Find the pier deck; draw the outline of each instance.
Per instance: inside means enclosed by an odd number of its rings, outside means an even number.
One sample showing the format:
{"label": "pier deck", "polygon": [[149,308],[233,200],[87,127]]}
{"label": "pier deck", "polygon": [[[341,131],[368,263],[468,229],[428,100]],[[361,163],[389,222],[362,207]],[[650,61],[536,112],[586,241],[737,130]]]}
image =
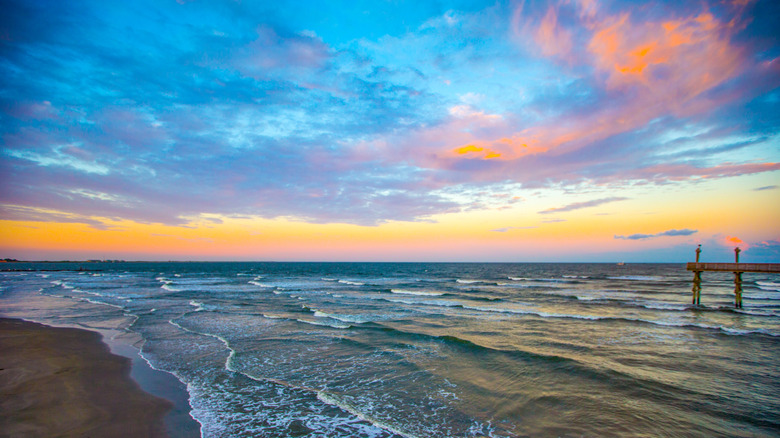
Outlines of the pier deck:
{"label": "pier deck", "polygon": [[780,273],[780,264],[774,263],[739,263],[739,254],[741,251],[739,247],[735,248],[735,263],[700,263],[699,258],[701,251],[701,245],[699,245],[696,251],[696,262],[687,262],[686,270],[694,272],[693,285],[692,291],[693,295],[692,303],[696,306],[700,306],[701,290],[701,276],[702,272],[733,272],[735,288],[735,308],[742,308],[742,274],[746,272],[757,273]]}
{"label": "pier deck", "polygon": [[707,271],[720,272],[742,272],[765,273],[780,273],[780,264],[774,263],[705,263],[687,262],[687,271],[703,272]]}

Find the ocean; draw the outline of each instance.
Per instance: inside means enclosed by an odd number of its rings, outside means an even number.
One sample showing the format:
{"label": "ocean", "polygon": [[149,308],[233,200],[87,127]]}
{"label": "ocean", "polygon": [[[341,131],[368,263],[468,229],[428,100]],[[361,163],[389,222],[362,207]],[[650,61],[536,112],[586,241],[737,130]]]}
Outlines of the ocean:
{"label": "ocean", "polygon": [[265,263],[135,262],[131,263],[13,263],[2,267],[35,271],[0,272],[0,315],[117,333],[116,339],[140,347],[140,355],[154,368],[170,373],[186,385],[191,412],[204,437],[755,437],[780,436],[780,276],[744,273],[744,309],[734,309],[732,273],[703,273],[702,308],[691,307],[692,274],[680,264],[392,263]]}

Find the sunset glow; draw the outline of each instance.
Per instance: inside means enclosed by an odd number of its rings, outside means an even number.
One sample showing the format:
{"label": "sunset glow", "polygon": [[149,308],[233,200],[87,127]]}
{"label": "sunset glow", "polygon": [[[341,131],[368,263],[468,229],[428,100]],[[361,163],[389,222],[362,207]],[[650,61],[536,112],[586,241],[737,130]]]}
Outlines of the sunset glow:
{"label": "sunset glow", "polygon": [[780,262],[780,54],[775,21],[780,5],[773,1],[630,2],[626,1],[388,2],[301,4],[224,1],[59,2],[9,1],[0,36],[0,124],[2,131],[0,210],[0,259],[479,261],[687,261],[701,243],[703,261],[730,261],[737,245],[743,261]]}

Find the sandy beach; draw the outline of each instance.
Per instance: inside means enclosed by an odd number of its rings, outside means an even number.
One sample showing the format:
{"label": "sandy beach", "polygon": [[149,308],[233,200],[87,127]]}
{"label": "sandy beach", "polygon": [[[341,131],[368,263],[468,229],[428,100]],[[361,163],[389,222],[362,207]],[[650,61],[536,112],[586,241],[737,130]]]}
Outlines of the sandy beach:
{"label": "sandy beach", "polygon": [[129,376],[131,364],[129,359],[111,354],[98,333],[70,328],[55,328],[16,319],[0,318],[0,437],[45,437],[52,436],[75,437],[166,437],[163,418],[171,408],[171,402],[143,392]]}

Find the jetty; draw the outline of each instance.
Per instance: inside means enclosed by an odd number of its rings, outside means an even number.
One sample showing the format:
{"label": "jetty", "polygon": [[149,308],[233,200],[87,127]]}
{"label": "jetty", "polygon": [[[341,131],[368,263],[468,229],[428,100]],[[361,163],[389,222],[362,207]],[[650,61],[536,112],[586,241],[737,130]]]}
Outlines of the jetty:
{"label": "jetty", "polygon": [[696,262],[687,262],[687,271],[694,271],[693,286],[692,290],[693,294],[692,304],[696,306],[700,306],[702,284],[701,274],[706,271],[715,272],[733,272],[735,288],[735,308],[742,308],[742,275],[744,272],[761,273],[780,273],[780,264],[776,263],[739,263],[739,254],[741,251],[739,247],[735,248],[735,263],[700,263],[699,261],[701,250],[701,244],[696,250]]}

